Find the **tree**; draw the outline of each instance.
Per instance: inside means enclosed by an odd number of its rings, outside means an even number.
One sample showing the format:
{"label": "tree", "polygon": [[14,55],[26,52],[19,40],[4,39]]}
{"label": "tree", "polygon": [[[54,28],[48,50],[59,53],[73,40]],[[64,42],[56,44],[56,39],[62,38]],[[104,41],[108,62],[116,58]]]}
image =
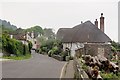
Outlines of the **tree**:
{"label": "tree", "polygon": [[48,38],[49,39],[55,39],[55,32],[54,34],[53,29],[49,28],[45,28],[44,31],[44,36]]}
{"label": "tree", "polygon": [[27,32],[32,32],[32,31],[36,34],[34,35],[38,35],[38,33],[41,34],[45,33],[44,32],[42,28],[43,27],[38,26],[34,26],[34,27],[29,28],[24,31]]}

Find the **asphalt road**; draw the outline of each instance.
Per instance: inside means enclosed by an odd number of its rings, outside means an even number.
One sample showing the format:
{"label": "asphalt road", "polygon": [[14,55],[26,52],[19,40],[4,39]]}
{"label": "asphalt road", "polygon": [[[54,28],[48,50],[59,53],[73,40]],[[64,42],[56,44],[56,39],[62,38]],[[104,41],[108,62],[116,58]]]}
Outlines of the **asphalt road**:
{"label": "asphalt road", "polygon": [[51,58],[46,55],[36,54],[38,53],[32,52],[32,57],[31,59],[16,61],[6,61],[2,62],[2,77],[5,78],[59,78],[61,73],[61,71],[65,63],[66,62],[61,62],[52,58]]}

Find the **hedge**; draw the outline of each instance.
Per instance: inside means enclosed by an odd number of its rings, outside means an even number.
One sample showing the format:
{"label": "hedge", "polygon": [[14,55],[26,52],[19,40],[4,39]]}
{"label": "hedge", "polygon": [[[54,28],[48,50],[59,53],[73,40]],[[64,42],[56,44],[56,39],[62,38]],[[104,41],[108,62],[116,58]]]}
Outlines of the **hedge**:
{"label": "hedge", "polygon": [[2,48],[4,52],[5,52],[7,53],[3,55],[6,56],[11,56],[9,55],[13,54],[17,56],[22,56],[30,53],[29,47],[26,45],[22,44],[22,42],[18,41],[19,40],[9,38],[9,35],[5,34],[3,34],[2,37]]}

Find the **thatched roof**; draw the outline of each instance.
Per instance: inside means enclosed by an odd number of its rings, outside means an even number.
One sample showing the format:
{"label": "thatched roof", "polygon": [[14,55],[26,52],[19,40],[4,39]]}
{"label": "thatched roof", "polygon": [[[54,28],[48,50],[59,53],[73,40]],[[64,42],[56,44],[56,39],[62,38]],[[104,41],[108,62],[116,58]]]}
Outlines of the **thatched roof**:
{"label": "thatched roof", "polygon": [[57,39],[61,40],[61,38],[62,40],[65,35],[66,34],[68,33],[66,32],[70,32],[68,31],[72,29],[70,28],[60,28],[57,32],[57,37],[56,35]]}
{"label": "thatched roof", "polygon": [[60,29],[58,30],[57,37],[60,37],[60,40],[63,42],[67,42],[65,43],[70,42],[79,42],[84,43],[82,42],[94,43],[109,42],[111,41],[111,39],[97,27],[92,23],[90,21],[86,21],[86,22],[76,26],[70,29],[70,28],[63,30],[65,29]]}

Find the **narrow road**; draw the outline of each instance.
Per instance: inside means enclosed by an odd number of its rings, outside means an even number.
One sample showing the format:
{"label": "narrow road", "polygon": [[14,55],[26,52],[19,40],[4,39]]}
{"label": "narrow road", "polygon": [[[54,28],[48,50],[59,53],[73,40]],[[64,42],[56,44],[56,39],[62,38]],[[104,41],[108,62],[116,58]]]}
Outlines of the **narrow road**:
{"label": "narrow road", "polygon": [[61,71],[65,63],[66,62],[61,62],[52,58],[51,58],[46,55],[44,55],[38,54],[32,51],[32,57],[31,59],[16,61],[8,61],[2,62],[2,77],[5,78],[59,78],[61,73]]}

